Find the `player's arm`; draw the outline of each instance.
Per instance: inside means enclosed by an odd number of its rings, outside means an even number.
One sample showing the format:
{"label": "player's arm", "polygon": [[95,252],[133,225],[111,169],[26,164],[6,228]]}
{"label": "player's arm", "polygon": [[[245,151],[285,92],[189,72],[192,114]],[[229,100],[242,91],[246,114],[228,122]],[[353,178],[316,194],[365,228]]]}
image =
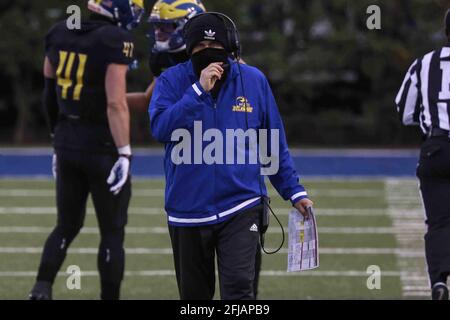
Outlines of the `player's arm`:
{"label": "player's arm", "polygon": [[132,34],[128,32],[119,31],[114,28],[104,28],[105,35],[102,39],[103,44],[104,56],[108,65],[105,77],[105,90],[107,101],[107,116],[110,130],[118,152],[118,158],[112,169],[107,181],[110,186],[110,191],[116,196],[128,180],[131,156],[130,135],[130,117],[126,94],[126,76],[129,66],[134,60],[134,43]]}
{"label": "player's arm", "polygon": [[110,64],[107,69],[105,81],[105,85],[107,100],[107,116],[111,132],[119,154],[119,158],[113,167],[107,181],[111,186],[110,191],[117,195],[125,184],[128,178],[131,154],[130,139],[130,118],[126,95],[126,81],[127,65],[119,64]]}
{"label": "player's arm", "polygon": [[156,51],[152,51],[149,57],[149,66],[151,71],[153,75],[153,79],[151,83],[147,88],[145,92],[127,93],[127,100],[131,111],[141,112],[148,111],[149,106],[153,93],[155,86],[156,80],[161,74],[163,70],[163,62],[166,55]]}
{"label": "player's arm", "polygon": [[147,112],[153,92],[153,90],[155,86],[156,76],[151,83],[147,88],[145,92],[127,93],[126,97],[128,105],[131,111],[142,112]]}
{"label": "player's arm", "polygon": [[51,136],[53,136],[58,116],[58,106],[56,90],[56,75],[54,67],[52,66],[48,57],[45,57],[43,68],[44,81],[43,104]]}
{"label": "player's arm", "polygon": [[[50,136],[53,137],[58,117],[59,110],[58,105],[56,90],[56,74],[55,70],[47,56],[46,55],[44,62],[43,71],[44,81],[43,104],[50,133]],[[54,178],[56,178],[57,172],[57,161],[56,154],[53,154],[52,161],[52,173]]]}
{"label": "player's arm", "polygon": [[130,140],[129,132],[130,126],[130,118],[126,94],[126,80],[127,66],[118,64],[110,64],[107,69],[105,85],[107,100],[107,114],[111,132],[117,148],[121,148],[130,145]]}
{"label": "player's arm", "polygon": [[405,77],[401,87],[396,97],[395,102],[400,119],[404,125],[419,125],[420,106],[419,91],[417,85],[418,81],[417,68],[417,59],[410,67]]}

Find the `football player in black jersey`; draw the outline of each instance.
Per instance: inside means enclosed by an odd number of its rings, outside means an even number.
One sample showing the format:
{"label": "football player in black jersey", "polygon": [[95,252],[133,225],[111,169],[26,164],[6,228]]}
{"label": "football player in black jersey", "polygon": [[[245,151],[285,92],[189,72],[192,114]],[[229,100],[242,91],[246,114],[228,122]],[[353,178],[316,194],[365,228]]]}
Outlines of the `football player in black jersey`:
{"label": "football player in black jersey", "polygon": [[51,132],[54,137],[54,172],[56,180],[57,223],[45,244],[36,281],[29,298],[39,300],[52,298],[52,285],[65,258],[67,249],[82,227],[85,217],[87,197],[91,194],[99,225],[101,241],[99,246],[97,263],[100,275],[102,299],[118,299],[124,272],[124,252],[123,245],[128,206],[131,194],[130,167],[131,153],[129,131],[129,113],[126,97],[126,75],[128,66],[133,60],[134,43],[130,30],[137,26],[143,13],[143,0],[90,0],[87,7],[93,12],[90,17],[82,22],[81,29],[69,30],[64,20],[51,28],[46,37],[45,48],[44,75],[45,79],[44,100]]}

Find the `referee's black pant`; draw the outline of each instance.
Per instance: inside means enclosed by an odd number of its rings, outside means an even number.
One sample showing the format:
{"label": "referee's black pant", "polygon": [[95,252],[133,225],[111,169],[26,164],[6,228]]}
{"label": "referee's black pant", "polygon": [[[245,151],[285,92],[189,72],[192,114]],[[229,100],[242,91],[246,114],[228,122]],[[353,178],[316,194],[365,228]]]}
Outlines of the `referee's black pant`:
{"label": "referee's black pant", "polygon": [[254,232],[253,224],[257,225],[259,230],[259,218],[262,207],[257,206],[236,215],[223,223],[198,227],[177,227],[169,226],[169,230],[172,244],[177,282],[181,300],[208,300],[213,299],[215,290],[215,257],[217,253],[217,260],[221,300],[255,300],[255,269],[259,269],[259,265],[255,267],[259,245],[259,232]]}
{"label": "referee's black pant", "polygon": [[89,193],[91,194],[99,226],[101,239],[99,247],[97,263],[100,275],[101,285],[101,299],[118,299],[124,271],[124,229],[127,222],[127,213],[131,192],[130,177],[119,194],[115,196],[109,191],[110,187],[106,181],[118,156],[107,154],[101,154],[64,150],[57,150],[57,175],[56,184],[57,222],[56,226],[48,238],[45,244],[38,272],[37,280],[53,283],[58,271],[63,263],[69,246],[83,226],[86,210],[86,204]]}
{"label": "referee's black pant", "polygon": [[428,228],[425,237],[425,245],[426,257],[431,285],[440,282],[446,283],[447,277],[450,273],[450,139],[445,137],[434,137],[425,141],[421,149],[419,164],[417,168],[417,175],[420,181],[420,190],[422,195],[426,216],[426,223]]}

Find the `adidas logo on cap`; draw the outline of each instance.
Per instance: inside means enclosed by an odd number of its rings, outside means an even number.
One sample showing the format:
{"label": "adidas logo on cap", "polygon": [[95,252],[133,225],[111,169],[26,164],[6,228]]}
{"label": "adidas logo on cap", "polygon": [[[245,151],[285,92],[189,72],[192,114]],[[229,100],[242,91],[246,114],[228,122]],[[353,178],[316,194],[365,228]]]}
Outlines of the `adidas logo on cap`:
{"label": "adidas logo on cap", "polygon": [[210,29],[211,30],[206,30],[204,31],[205,35],[205,37],[204,38],[208,40],[216,40],[215,36],[216,32],[215,32]]}
{"label": "adidas logo on cap", "polygon": [[250,228],[249,230],[253,232],[258,232],[258,226],[255,224],[253,224]]}

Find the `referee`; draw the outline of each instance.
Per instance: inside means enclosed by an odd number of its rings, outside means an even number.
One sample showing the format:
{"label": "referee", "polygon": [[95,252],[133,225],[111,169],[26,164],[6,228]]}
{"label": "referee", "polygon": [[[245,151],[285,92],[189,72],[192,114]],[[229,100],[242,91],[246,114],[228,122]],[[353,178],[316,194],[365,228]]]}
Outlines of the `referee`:
{"label": "referee", "polygon": [[406,125],[419,125],[424,135],[424,142],[421,149],[420,158],[417,169],[417,175],[420,181],[420,189],[425,209],[427,230],[425,237],[425,247],[428,270],[432,292],[432,300],[448,300],[447,278],[450,272],[450,128],[449,124],[450,110],[450,8],[445,15],[445,26],[448,44],[415,60],[408,71],[395,101],[402,122]]}

